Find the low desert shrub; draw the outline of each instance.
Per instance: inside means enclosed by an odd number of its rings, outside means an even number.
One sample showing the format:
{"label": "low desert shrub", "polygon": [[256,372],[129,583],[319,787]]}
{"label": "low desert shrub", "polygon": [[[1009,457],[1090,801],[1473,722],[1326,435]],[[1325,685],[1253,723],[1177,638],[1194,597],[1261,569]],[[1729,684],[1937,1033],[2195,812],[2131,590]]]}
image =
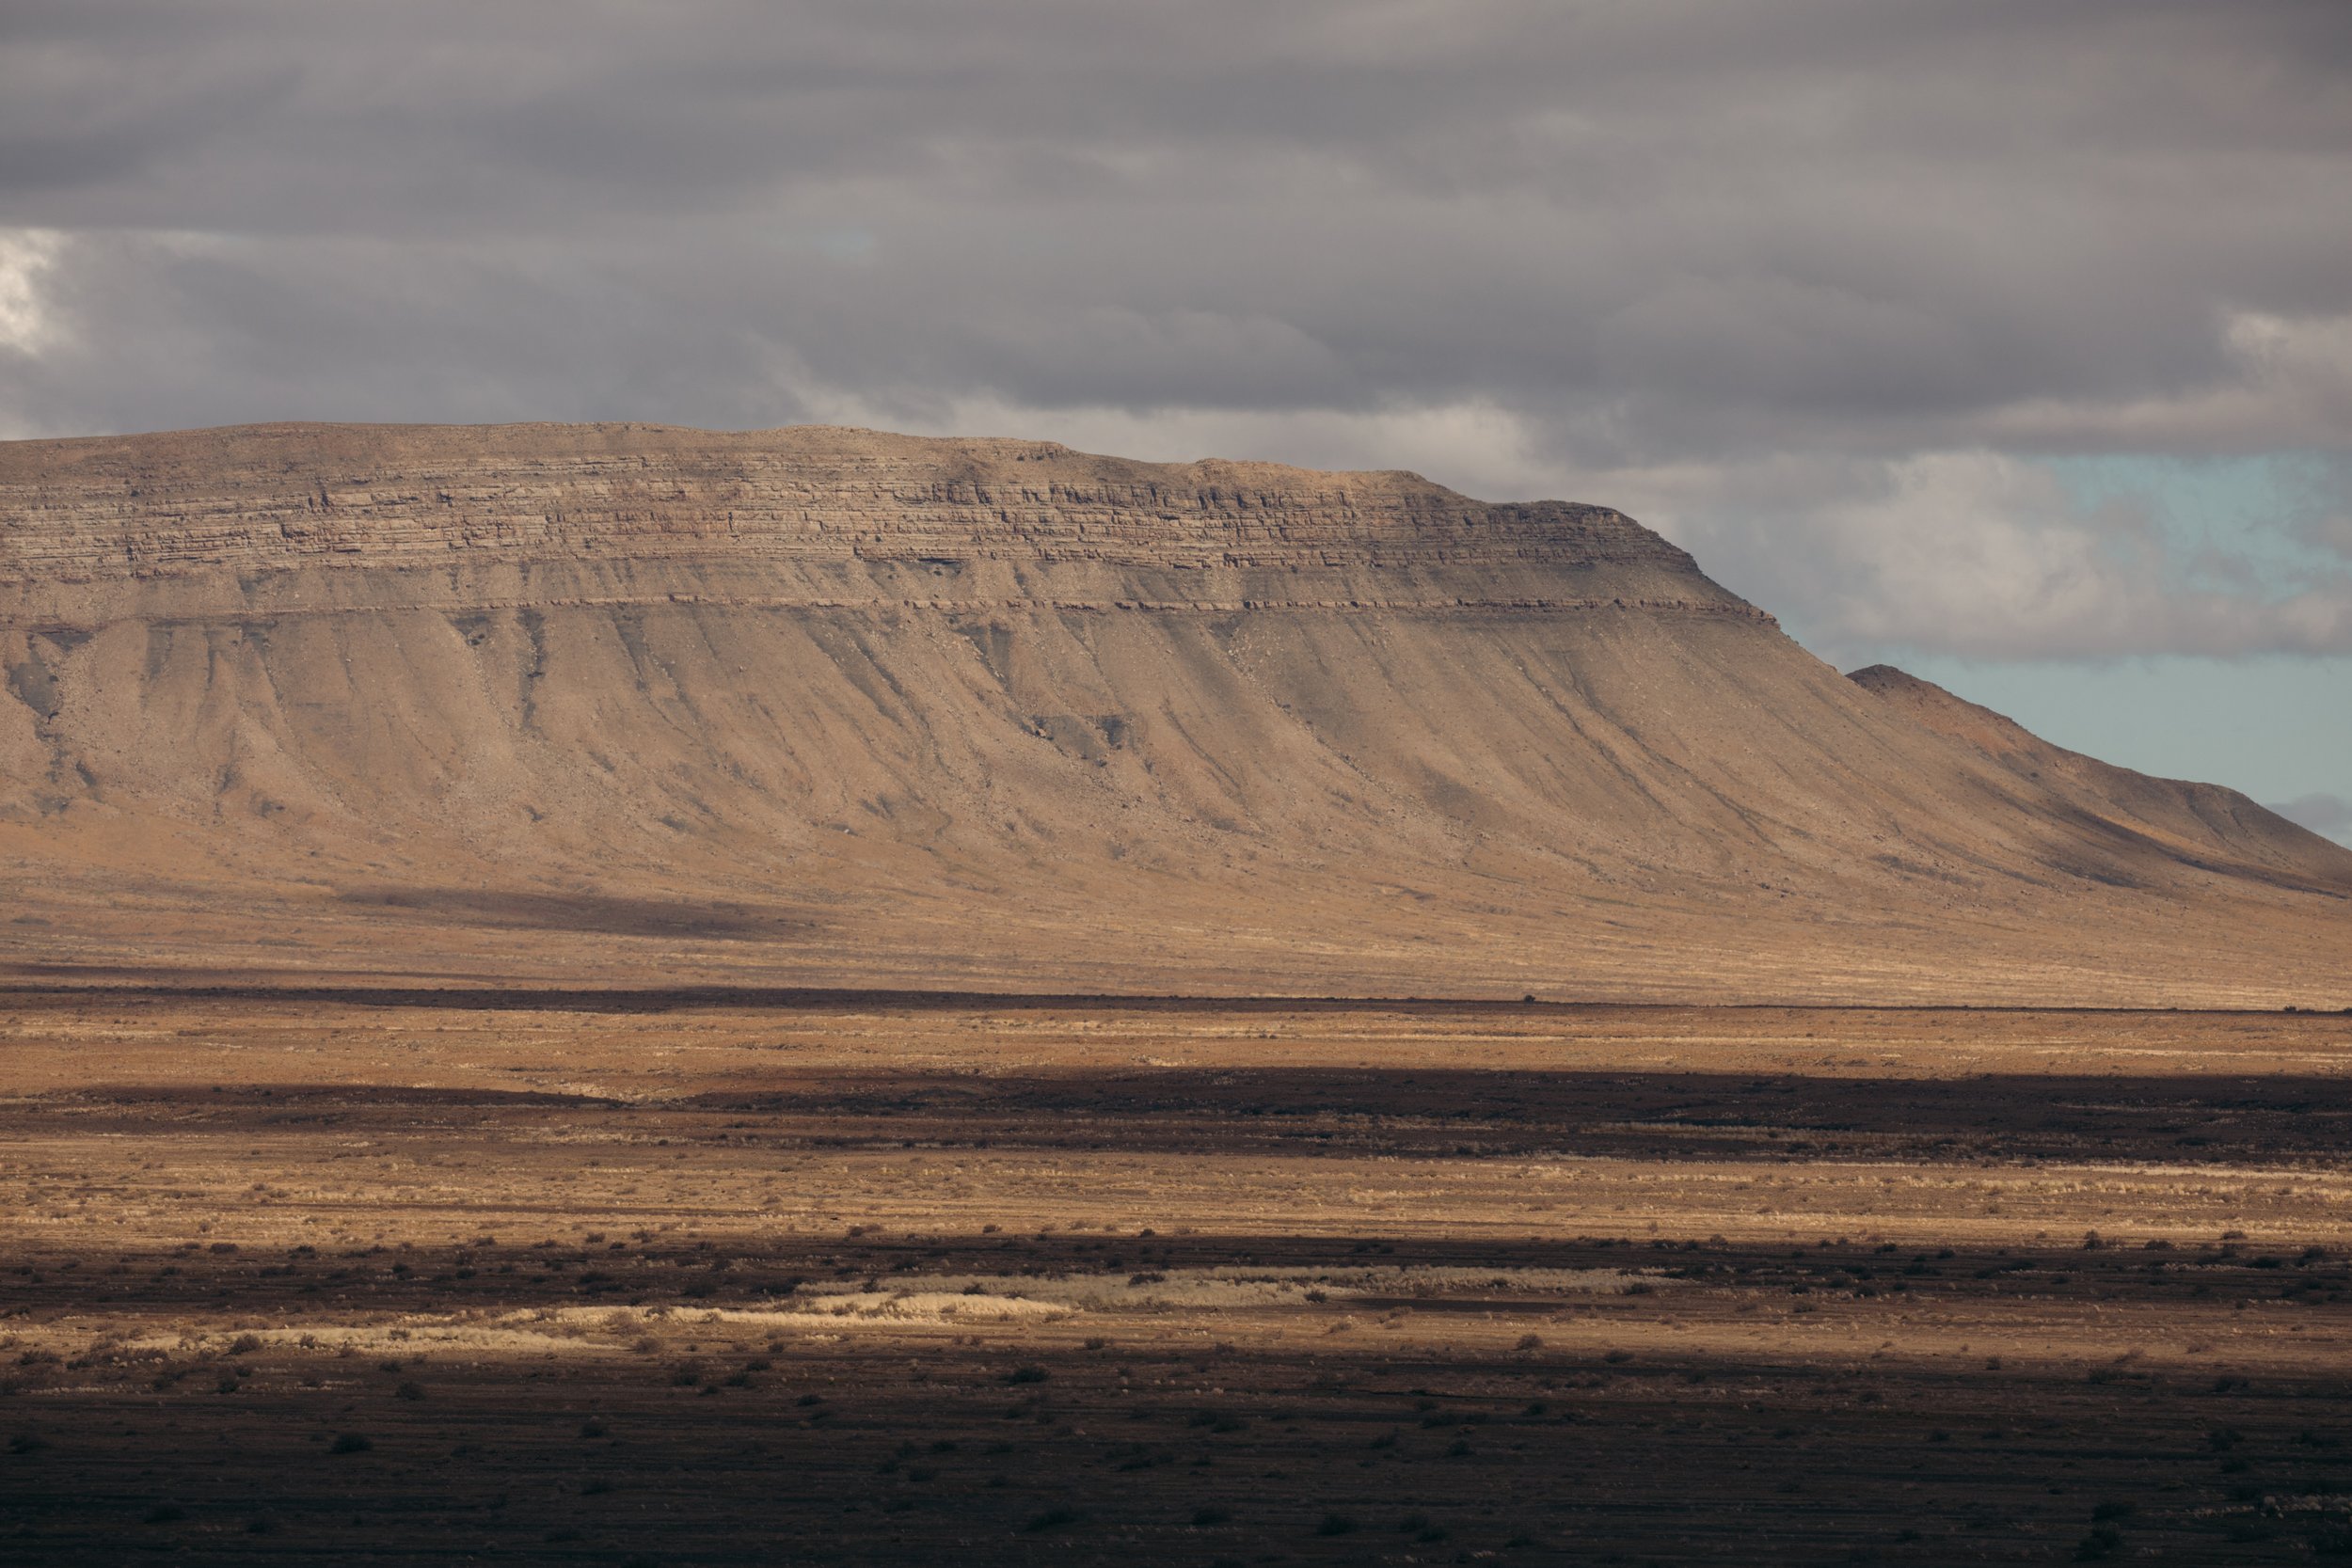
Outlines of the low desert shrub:
{"label": "low desert shrub", "polygon": [[2077,1544],[2074,1556],[2076,1561],[2094,1561],[2106,1560],[2118,1554],[2122,1547],[2121,1533],[2110,1526],[2097,1526]]}

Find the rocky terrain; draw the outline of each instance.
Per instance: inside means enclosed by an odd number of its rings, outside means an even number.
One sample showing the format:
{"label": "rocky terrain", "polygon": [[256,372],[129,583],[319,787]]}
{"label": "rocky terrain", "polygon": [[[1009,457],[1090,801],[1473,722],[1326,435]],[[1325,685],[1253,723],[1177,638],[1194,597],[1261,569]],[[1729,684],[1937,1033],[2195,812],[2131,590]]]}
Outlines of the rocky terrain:
{"label": "rocky terrain", "polygon": [[1252,464],[1140,465],[1021,440],[925,440],[826,427],[731,435],[643,426],[275,427],[0,445],[0,959],[21,974],[331,975],[1152,992],[2345,1006],[2352,988],[2352,855],[2221,789],[2149,780],[2074,756],[1898,672],[1842,678],[1654,533],[1603,507],[1481,504],[1405,473],[1319,473]]}

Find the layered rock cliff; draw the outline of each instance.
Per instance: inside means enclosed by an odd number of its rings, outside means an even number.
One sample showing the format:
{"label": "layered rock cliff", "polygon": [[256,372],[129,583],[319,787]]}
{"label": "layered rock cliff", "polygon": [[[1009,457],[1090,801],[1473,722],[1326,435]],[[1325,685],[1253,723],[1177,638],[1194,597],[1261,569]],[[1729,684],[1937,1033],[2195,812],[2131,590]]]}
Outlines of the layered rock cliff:
{"label": "layered rock cliff", "polygon": [[1072,609],[1575,608],[1630,602],[1719,613],[1757,613],[1698,574],[1689,556],[1612,510],[1577,504],[1480,504],[1406,472],[1327,474],[1262,464],[1152,465],[1083,455],[1051,443],[991,440],[922,441],[835,427],[731,435],[647,426],[346,427],[285,425],[129,438],[0,444],[0,583],[17,621],[69,626],[119,617],[127,605],[205,603],[202,588],[232,584],[246,609],[479,608],[505,594],[531,604],[709,598],[756,605],[987,607],[1042,602]]}
{"label": "layered rock cliff", "polygon": [[0,934],[19,965],[232,963],[246,968],[1104,989],[1689,996],[2310,999],[2352,971],[2352,857],[2221,791],[2187,807],[2137,775],[2026,766],[1895,681],[1845,681],[1658,536],[1603,507],[1480,504],[1405,473],[1327,474],[1253,464],[1145,465],[1020,441],[932,441],[828,428],[728,435],[640,426],[282,427],[0,446],[0,864],[21,913]]}

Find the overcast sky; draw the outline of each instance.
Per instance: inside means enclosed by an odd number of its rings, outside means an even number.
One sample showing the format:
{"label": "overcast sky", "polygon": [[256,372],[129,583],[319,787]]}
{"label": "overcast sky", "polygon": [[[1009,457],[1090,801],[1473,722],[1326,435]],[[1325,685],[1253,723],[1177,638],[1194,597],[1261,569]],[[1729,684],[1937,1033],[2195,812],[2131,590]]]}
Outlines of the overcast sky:
{"label": "overcast sky", "polygon": [[1900,662],[2112,760],[2233,784],[2352,842],[2352,3],[2192,0],[0,0],[0,435],[83,434],[275,420],[634,419],[739,428],[821,420],[917,431],[1034,435],[1141,457],[1256,456],[1325,466],[1411,467],[1490,499],[1557,496],[1618,505],[1670,534],[1830,660]]}

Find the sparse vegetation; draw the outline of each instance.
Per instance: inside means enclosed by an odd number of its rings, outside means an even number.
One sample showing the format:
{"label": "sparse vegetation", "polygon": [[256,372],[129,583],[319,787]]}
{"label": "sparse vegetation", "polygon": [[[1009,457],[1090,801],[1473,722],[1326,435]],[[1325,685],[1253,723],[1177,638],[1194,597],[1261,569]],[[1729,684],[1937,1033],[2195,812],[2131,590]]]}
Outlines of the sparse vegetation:
{"label": "sparse vegetation", "polygon": [[2122,1539],[2120,1531],[2110,1526],[2102,1525],[2094,1528],[2077,1543],[2074,1555],[2075,1561],[2094,1561],[2105,1560],[2117,1555],[2122,1548]]}
{"label": "sparse vegetation", "polygon": [[[2293,1118],[2249,1106],[2225,1133],[2243,1166],[2079,1111],[2107,1174],[2090,1180],[2050,1149],[1985,1165],[2048,1117],[2019,1077],[1954,1080],[1977,1128],[1947,1155],[1881,1129],[1867,1161],[1642,1119],[1638,1073],[1486,1068],[1459,1102],[1434,1072],[1360,1069],[1215,1085],[1240,1110],[1186,1110],[1182,1154],[1162,1153],[1152,1079],[1116,1064],[1105,1086],[1058,1069],[1051,1140],[1005,1132],[1041,1088],[958,1080],[956,1112],[891,1115],[746,1112],[739,1087],[587,1113],[586,1136],[480,1142],[498,1118],[447,1101],[395,1135],[363,1101],[333,1107],[338,1129],[220,1137],[215,1164],[262,1165],[244,1180],[141,1177],[158,1237],[106,1236],[68,1270],[55,1218],[0,1275],[0,1356],[19,1385],[11,1452],[43,1541],[210,1544],[215,1556],[334,1555],[362,1568],[379,1542],[554,1562],[726,1555],[730,1506],[818,1537],[984,1565],[1197,1531],[1198,1556],[1522,1560],[1558,1549],[1537,1502],[1575,1477],[1578,1552],[1661,1561],[1752,1529],[1757,1563],[1935,1556],[1988,1543],[2058,1560],[2114,1534],[2113,1560],[2226,1555],[2229,1536],[2324,1560],[2325,1525],[2269,1500],[2331,1495],[2344,1440],[2292,1370],[2342,1348],[2327,1303],[2352,1276],[2331,1229],[2344,1189],[2318,1153],[2280,1157]],[[405,1203],[421,1169],[444,1186],[590,1203],[629,1259],[448,1236]],[[264,1178],[272,1190],[383,1195],[382,1216],[322,1235],[292,1203],[232,1255],[178,1251],[197,1194]],[[262,1481],[324,1450],[350,1455],[313,1474],[349,1511],[219,1487],[215,1449]],[[2022,1219],[1994,1217],[1940,1245],[1920,1216],[1996,1179]],[[660,1286],[721,1263],[756,1307],[714,1315]],[[1103,1223],[1104,1170],[1168,1213],[1152,1239]],[[2126,1026],[2092,1018],[1986,1023],[1936,1014],[1935,1031],[2017,1029],[2040,1041]],[[1290,1232],[1289,1216],[1373,1209],[1386,1239]],[[820,1205],[845,1170],[875,1228],[851,1240]],[[1801,1074],[1740,1092],[1779,1117],[1823,1088]],[[2216,1236],[2221,1209],[2258,1241],[2145,1249],[2149,1228]],[[1019,1222],[989,1236],[924,1204],[984,1202]],[[1804,1556],[1753,1522],[1795,1509],[1816,1523]],[[1867,1123],[1883,1080],[1809,1116]],[[334,1153],[296,1177],[271,1165],[299,1135]],[[1564,1172],[1523,1150],[1617,1139]],[[156,1494],[189,1510],[187,1528],[137,1522]],[[1313,1019],[1281,1022],[1284,1056],[1316,1051]],[[321,1238],[301,1273],[275,1273],[293,1233]],[[1969,1494],[1915,1486],[1911,1464],[1968,1480]],[[1400,1149],[1442,1186],[1380,1178]],[[992,1139],[984,1156],[954,1140],[966,1115]],[[771,1159],[794,1180],[737,1190]],[[581,1292],[591,1260],[625,1288]],[[2253,1357],[2243,1299],[2271,1330]],[[1152,1031],[1201,1027],[1183,1014],[1152,1014]],[[369,1116],[366,1150],[337,1142]],[[1935,1292],[1922,1313],[1890,1285]],[[149,1492],[122,1501],[123,1463]],[[2190,1027],[2137,1017],[2130,1033]],[[920,1103],[920,1081],[880,1100]],[[1327,1512],[1356,1528],[1322,1540]]]}

